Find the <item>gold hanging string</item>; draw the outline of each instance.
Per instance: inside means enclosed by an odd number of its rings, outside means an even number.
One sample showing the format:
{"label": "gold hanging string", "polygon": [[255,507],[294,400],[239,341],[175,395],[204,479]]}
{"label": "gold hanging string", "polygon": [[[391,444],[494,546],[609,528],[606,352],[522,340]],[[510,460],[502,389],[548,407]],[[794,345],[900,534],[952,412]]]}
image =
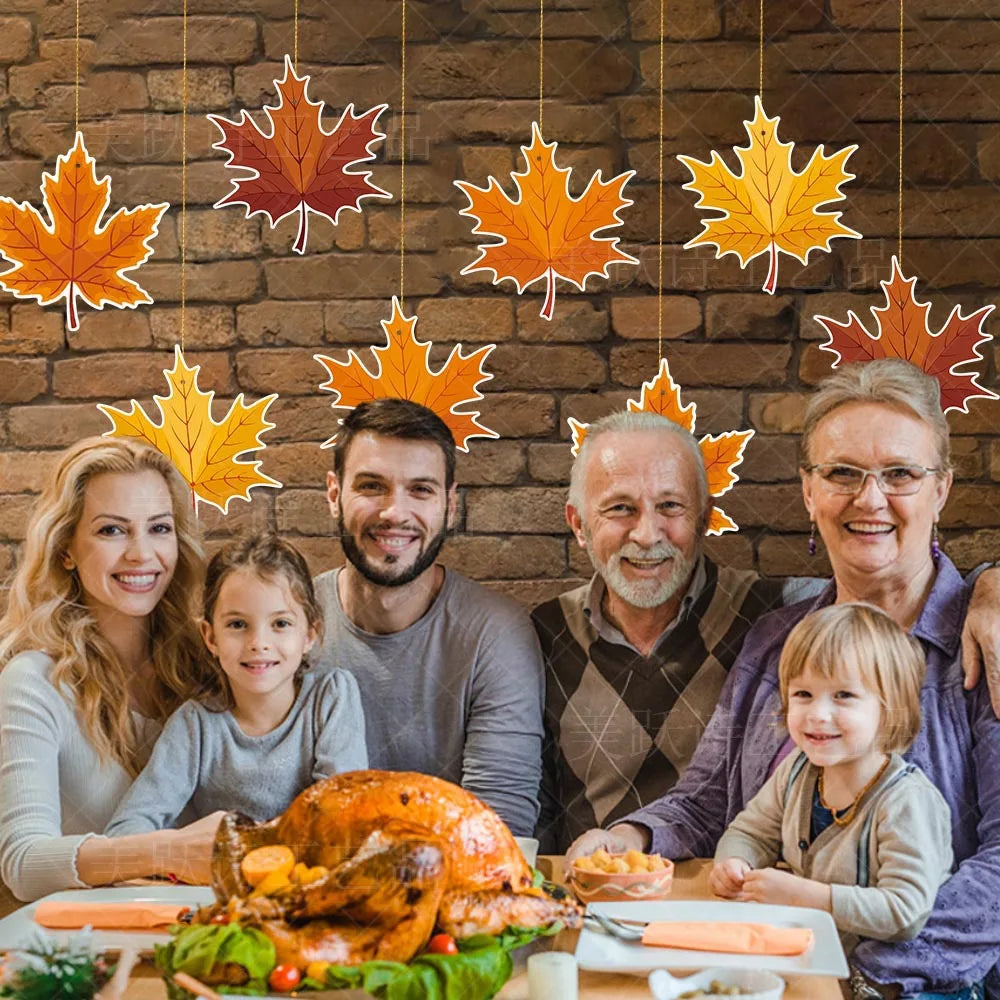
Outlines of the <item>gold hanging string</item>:
{"label": "gold hanging string", "polygon": [[659,49],[659,104],[658,153],[658,231],[657,250],[658,254],[657,275],[657,333],[658,345],[657,368],[663,355],[662,343],[663,333],[663,216],[664,181],[664,94],[665,0],[660,0]]}
{"label": "gold hanging string", "polygon": [[406,123],[406,19],[407,5],[406,0],[402,0],[401,7],[401,85],[400,116],[400,275],[399,291],[400,308],[403,308],[405,296],[405,185],[406,147],[405,129]]}
{"label": "gold hanging string", "polygon": [[539,133],[543,132],[544,76],[544,0],[539,0],[539,100],[538,123]]}
{"label": "gold hanging string", "polygon": [[188,53],[188,11],[187,0],[183,0],[182,21],[182,146],[180,236],[179,242],[180,262],[180,329],[181,351],[184,352],[186,325],[186,221],[187,179],[187,127],[188,81],[187,65]]}
{"label": "gold hanging string", "polygon": [[764,0],[760,0],[759,5],[759,79],[758,94],[763,102],[764,59]]}
{"label": "gold hanging string", "polygon": [[899,84],[898,107],[898,234],[897,257],[901,269],[902,267],[903,210],[903,167],[904,145],[904,0],[900,0],[899,7],[899,65],[898,70]]}
{"label": "gold hanging string", "polygon": [[75,7],[75,46],[74,53],[75,63],[74,86],[74,144],[76,134],[79,130],[79,102],[80,80],[80,0],[76,0]]}
{"label": "gold hanging string", "polygon": [[295,0],[294,5],[293,51],[293,67],[296,73],[298,72],[299,33],[299,0]]}

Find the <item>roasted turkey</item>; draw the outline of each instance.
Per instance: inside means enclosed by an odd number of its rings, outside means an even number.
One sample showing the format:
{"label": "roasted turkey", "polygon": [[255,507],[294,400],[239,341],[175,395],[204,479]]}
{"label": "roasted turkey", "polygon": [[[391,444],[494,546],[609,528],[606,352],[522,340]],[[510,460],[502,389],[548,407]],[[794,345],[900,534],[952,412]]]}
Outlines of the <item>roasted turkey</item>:
{"label": "roasted turkey", "polygon": [[[372,959],[408,961],[422,950],[436,927],[460,939],[480,933],[497,934],[509,926],[540,927],[559,921],[572,928],[580,925],[581,909],[571,898],[555,899],[532,886],[532,873],[507,827],[490,807],[458,786],[430,776],[407,772],[358,771],[331,777],[302,792],[283,815],[258,825],[234,813],[226,814],[217,833],[213,858],[213,885],[218,902],[198,916],[206,921],[222,911],[243,923],[259,927],[275,944],[278,962],[303,967],[314,960],[356,965]],[[289,885],[270,895],[253,894],[241,871],[242,857],[255,848],[278,844],[290,847],[298,863],[330,869],[326,876],[303,885]]]}

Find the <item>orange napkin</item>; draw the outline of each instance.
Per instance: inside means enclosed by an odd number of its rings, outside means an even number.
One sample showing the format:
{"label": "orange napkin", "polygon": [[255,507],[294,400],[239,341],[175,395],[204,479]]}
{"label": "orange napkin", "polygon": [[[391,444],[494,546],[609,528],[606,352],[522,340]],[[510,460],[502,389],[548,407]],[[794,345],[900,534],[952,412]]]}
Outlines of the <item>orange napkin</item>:
{"label": "orange napkin", "polygon": [[34,913],[34,921],[44,927],[55,929],[76,929],[89,926],[99,929],[148,930],[165,927],[178,921],[179,915],[186,907],[176,905],[145,902],[99,903],[85,903],[46,901],[38,904]]}
{"label": "orange napkin", "polygon": [[779,955],[795,955],[803,953],[813,945],[813,932],[810,928],[778,927],[766,924],[709,922],[652,922],[644,929],[642,945],[667,947],[676,949],[744,954]]}

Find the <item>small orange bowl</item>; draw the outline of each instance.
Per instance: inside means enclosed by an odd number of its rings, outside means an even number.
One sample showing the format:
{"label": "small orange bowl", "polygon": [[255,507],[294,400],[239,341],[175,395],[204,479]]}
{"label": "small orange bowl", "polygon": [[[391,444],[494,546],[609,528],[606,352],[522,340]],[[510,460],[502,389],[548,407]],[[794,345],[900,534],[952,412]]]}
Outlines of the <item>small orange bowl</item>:
{"label": "small orange bowl", "polygon": [[[568,881],[569,886],[581,901],[588,902],[645,901],[663,899],[669,896],[672,888],[674,865],[670,860],[664,859],[665,867],[661,870],[650,872],[609,873],[578,868],[575,862],[571,865]],[[615,858],[624,855],[610,855]]]}

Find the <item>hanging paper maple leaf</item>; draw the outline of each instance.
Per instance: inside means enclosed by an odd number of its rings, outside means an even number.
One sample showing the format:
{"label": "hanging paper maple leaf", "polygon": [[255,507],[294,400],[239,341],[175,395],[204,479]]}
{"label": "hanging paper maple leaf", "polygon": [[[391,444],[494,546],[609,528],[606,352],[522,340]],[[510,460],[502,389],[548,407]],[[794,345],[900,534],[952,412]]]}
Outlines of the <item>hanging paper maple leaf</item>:
{"label": "hanging paper maple leaf", "polygon": [[[707,433],[698,443],[705,463],[710,497],[714,499],[723,496],[739,480],[734,468],[742,461],[744,448],[755,432],[750,430],[726,432],[715,436]],[[682,405],[679,388],[671,377],[667,360],[661,359],[657,376],[643,384],[640,399],[627,401],[628,411],[656,413],[678,424],[690,432],[694,433],[696,417],[696,403]],[[716,535],[726,532],[738,530],[736,523],[718,507],[713,505],[705,534]],[[573,439],[572,454],[577,455],[587,433],[589,425],[568,417]]]}
{"label": "hanging paper maple leaf", "polygon": [[232,181],[233,190],[215,204],[216,208],[233,204],[245,204],[248,218],[260,212],[268,216],[272,228],[285,217],[299,211],[299,230],[292,250],[303,255],[306,249],[309,212],[325,217],[335,224],[343,208],[361,212],[360,202],[366,198],[390,198],[390,194],[370,182],[371,170],[350,170],[353,165],[374,160],[373,146],[386,135],[377,128],[377,119],[388,107],[383,104],[355,116],[353,104],[349,104],[332,130],[326,132],[321,123],[323,102],[311,102],[306,94],[310,76],[297,77],[287,55],[283,80],[274,82],[278,93],[278,105],[263,107],[271,126],[269,134],[259,129],[245,109],[237,122],[213,114],[207,117],[223,132],[223,138],[212,147],[230,153],[226,166],[245,169],[250,174]]}
{"label": "hanging paper maple leaf", "polygon": [[[499,434],[479,423],[479,411],[461,412],[458,407],[484,398],[478,389],[479,384],[493,377],[481,367],[495,345],[491,344],[477,349],[467,356],[462,355],[461,344],[456,345],[437,373],[431,369],[429,358],[431,343],[419,341],[414,334],[417,318],[403,315],[398,299],[393,296],[391,319],[381,321],[387,340],[385,345],[372,348],[376,363],[375,373],[371,373],[353,349],[343,362],[318,354],[313,356],[327,369],[329,379],[320,388],[335,393],[333,407],[353,408],[363,402],[381,398],[402,398],[421,404],[433,410],[449,426],[458,448],[468,452],[467,441],[474,437],[498,438]],[[330,447],[337,440],[334,434],[322,447]]]}
{"label": "hanging paper maple leaf", "polygon": [[944,413],[953,408],[967,413],[967,401],[976,397],[998,399],[997,394],[979,384],[977,372],[955,372],[956,368],[983,359],[978,347],[991,337],[981,327],[995,306],[987,305],[966,316],[962,315],[960,306],[955,306],[942,329],[935,335],[928,326],[930,302],[917,302],[914,292],[917,279],[902,276],[897,258],[893,255],[890,281],[880,281],[887,305],[870,309],[878,332],[871,335],[853,311],[848,311],[848,320],[845,324],[824,316],[814,316],[831,337],[819,347],[836,355],[835,368],[840,362],[871,361],[879,358],[896,357],[906,360],[937,378],[941,388],[941,406]]}
{"label": "hanging paper maple leaf", "polygon": [[159,222],[169,204],[148,204],[118,211],[102,224],[101,220],[111,201],[111,181],[108,175],[97,181],[95,162],[86,149],[82,134],[77,132],[73,148],[57,158],[55,173],[43,173],[41,188],[45,217],[28,203],[0,196],[0,252],[16,266],[0,274],[0,287],[19,298],[35,298],[42,306],[66,298],[66,325],[71,332],[79,328],[77,297],[81,298],[93,309],[102,309],[105,304],[130,308],[154,301],[140,285],[123,273],[139,267],[153,253],[149,242],[157,235]]}
{"label": "hanging paper maple leaf", "polygon": [[695,207],[719,211],[723,215],[703,221],[703,231],[685,244],[685,249],[701,245],[717,246],[717,259],[728,253],[735,253],[744,267],[761,254],[769,254],[769,270],[762,290],[773,294],[777,283],[779,251],[806,264],[812,249],[830,250],[830,240],[840,237],[860,239],[862,235],[839,222],[841,212],[818,212],[820,205],[844,199],[839,186],[855,177],[844,168],[848,158],[857,148],[856,144],[826,155],[822,145],[817,148],[802,172],[795,172],[791,163],[792,142],[782,142],[777,136],[778,117],[768,118],[757,96],[753,121],[745,122],[750,144],[734,148],[743,172],[734,174],[715,150],[708,164],[684,155],[677,157],[690,171],[693,179],[683,187],[701,195]]}
{"label": "hanging paper maple leaf", "polygon": [[111,420],[113,427],[105,436],[134,437],[145,441],[169,457],[191,488],[193,502],[199,500],[215,506],[225,514],[232,498],[250,499],[250,490],[257,486],[281,487],[281,483],[259,472],[261,460],[240,460],[239,455],[265,447],[259,437],[275,426],[265,419],[266,410],[278,395],[271,394],[248,406],[240,393],[221,422],[215,421],[212,415],[213,391],[205,392],[198,387],[197,380],[200,366],[189,367],[184,360],[181,348],[176,345],[174,368],[163,371],[170,390],[168,396],[153,396],[160,413],[160,423],[154,423],[134,399],[127,412],[102,403],[97,406]]}
{"label": "hanging paper maple leaf", "polygon": [[590,275],[608,276],[608,266],[613,263],[638,263],[637,259],[619,249],[617,236],[597,238],[594,233],[623,223],[617,212],[633,202],[622,196],[622,190],[634,171],[629,171],[604,182],[600,171],[592,177],[584,193],[577,199],[569,194],[568,180],[572,170],[555,165],[556,142],[544,143],[537,123],[532,126],[532,145],[521,148],[527,164],[524,172],[511,174],[518,192],[517,200],[511,200],[492,176],[486,189],[459,180],[454,183],[469,198],[469,205],[459,213],[477,221],[473,233],[499,237],[502,242],[479,245],[480,256],[460,272],[464,274],[480,270],[493,271],[495,284],[506,277],[514,280],[519,294],[536,281],[546,281],[546,295],[540,314],[545,319],[552,319],[555,294],[555,277],[563,277],[582,291]]}

